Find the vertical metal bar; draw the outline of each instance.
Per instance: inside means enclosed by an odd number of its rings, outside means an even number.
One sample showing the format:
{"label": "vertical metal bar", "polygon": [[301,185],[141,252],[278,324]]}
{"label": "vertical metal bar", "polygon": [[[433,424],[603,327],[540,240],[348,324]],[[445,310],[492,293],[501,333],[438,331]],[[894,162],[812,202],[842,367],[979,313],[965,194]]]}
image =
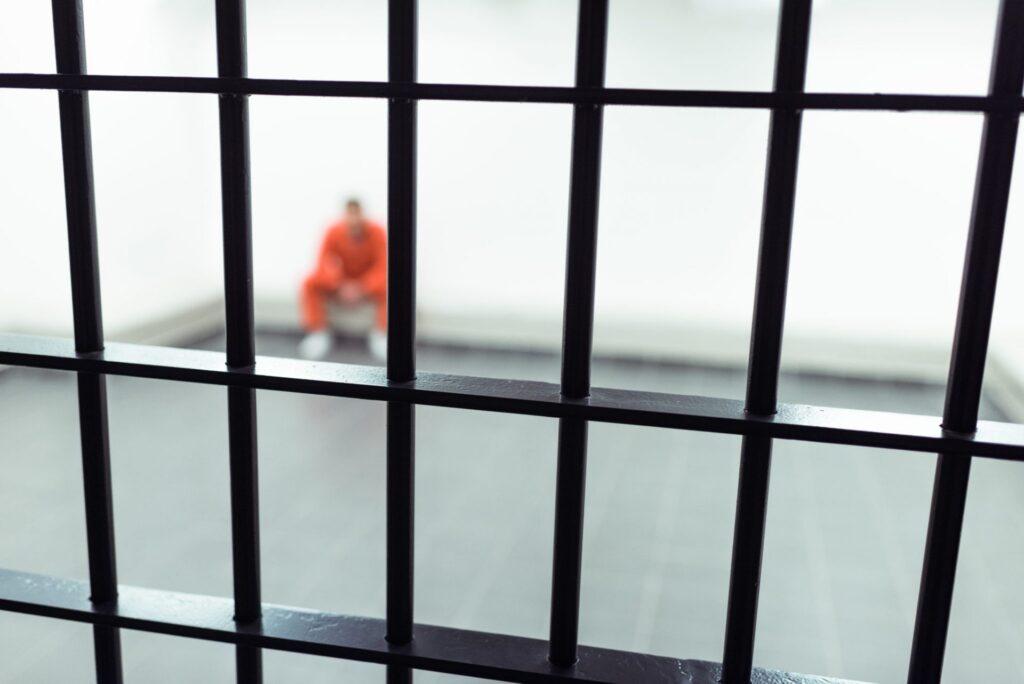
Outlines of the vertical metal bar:
{"label": "vertical metal bar", "polygon": [[[75,339],[76,350],[80,353],[99,352],[104,346],[100,295],[89,105],[87,92],[60,91],[59,101]],[[79,373],[77,378],[91,600],[99,604],[117,599],[117,584],[109,453],[109,441],[105,376],[91,373]],[[86,74],[83,14],[81,0],[53,0],[52,5],[57,71],[62,74]],[[97,681],[103,684],[120,684],[122,677],[119,631],[112,627],[94,626],[94,650]]]}
{"label": "vertical metal bar", "polygon": [[[387,378],[397,383],[412,381],[415,375],[416,228],[416,189],[417,105],[416,100],[393,98],[389,100],[388,153],[388,209],[389,231],[388,267],[388,343]],[[387,593],[386,638],[392,644],[405,644],[413,639],[415,435],[415,406],[404,402],[387,402]],[[417,0],[389,0],[389,82],[415,82],[417,77]],[[412,681],[412,669],[390,665],[387,670],[388,684],[406,684]]]}
{"label": "vertical metal bar", "polygon": [[[259,620],[261,616],[261,594],[260,571],[256,404],[254,390],[241,387],[228,387],[229,443],[229,465],[231,488],[231,500],[233,579],[235,606],[235,620],[242,623]],[[236,681],[251,683],[262,681],[262,661],[260,649],[249,646],[236,646]]]}
{"label": "vertical metal bar", "polygon": [[[388,347],[387,374],[390,381],[401,382],[412,380],[415,374],[414,344],[415,340],[416,258],[416,200],[417,102],[411,99],[391,98],[389,102],[388,155],[388,209],[389,231],[388,262]],[[415,83],[417,76],[417,0],[389,0],[389,82]]]}
{"label": "vertical metal bar", "polygon": [[559,424],[552,585],[549,659],[553,664],[565,667],[573,666],[577,659],[580,594],[582,563],[583,527],[586,475],[587,422],[579,419],[562,419]]}
{"label": "vertical metal bar", "polygon": [[[772,109],[748,374],[746,410],[753,414],[772,415],[776,408],[798,164],[802,111],[788,108]],[[745,437],[742,442],[723,664],[723,683],[728,684],[748,683],[751,676],[772,447],[771,438]],[[782,0],[777,41],[774,91],[796,93],[804,90],[812,0]]]}
{"label": "vertical metal bar", "polygon": [[[569,399],[589,396],[595,289],[603,106],[595,104],[576,104],[574,110],[562,358],[561,393]],[[562,419],[559,425],[551,603],[549,660],[555,665],[567,667],[576,663],[577,655],[586,470],[587,422],[579,419]],[[576,87],[604,87],[608,15],[608,0],[581,0],[579,5],[576,64]]]}
{"label": "vertical metal bar", "polygon": [[[972,434],[976,429],[1010,187],[1019,122],[1019,113],[986,113],[980,151],[943,420],[944,429]],[[940,681],[944,657],[971,463],[970,457],[940,454],[937,463],[908,679],[913,684]],[[1024,86],[1024,0],[1003,0],[999,13],[990,78],[990,94],[997,96],[1019,96]]]}
{"label": "vertical metal bar", "polygon": [[412,640],[413,610],[414,493],[415,414],[413,405],[405,402],[388,402],[387,411],[388,441],[387,446],[387,640],[398,645]]}
{"label": "vertical metal bar", "polygon": [[[226,358],[228,366],[234,368],[252,367],[255,363],[248,104],[247,95],[219,95],[224,267],[226,312]],[[235,620],[239,622],[257,621],[261,616],[261,606],[256,399],[254,390],[241,387],[228,387],[229,444]],[[245,13],[244,0],[216,0],[218,71],[219,77],[245,77],[247,73]],[[241,683],[262,682],[262,651],[250,646],[237,646],[236,651],[236,680]]]}
{"label": "vertical metal bar", "polygon": [[[91,373],[79,373],[78,378],[79,419],[82,449],[91,596],[92,602],[101,603],[117,600],[117,584],[110,469],[106,387],[105,376]],[[119,684],[122,680],[121,649],[118,629],[107,626],[94,626],[94,647],[97,681],[103,684]]]}
{"label": "vertical metal bar", "polygon": [[[226,311],[227,363],[231,368],[252,366],[255,357],[253,299],[248,95],[219,95],[221,172]],[[216,0],[218,71],[220,77],[246,77],[245,13],[244,0]]]}

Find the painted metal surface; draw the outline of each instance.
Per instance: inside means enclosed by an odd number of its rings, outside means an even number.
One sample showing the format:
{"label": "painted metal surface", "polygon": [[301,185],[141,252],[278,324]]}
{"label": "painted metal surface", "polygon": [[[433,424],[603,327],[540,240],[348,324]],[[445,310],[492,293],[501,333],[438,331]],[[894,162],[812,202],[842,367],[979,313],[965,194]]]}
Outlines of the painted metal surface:
{"label": "painted metal surface", "polygon": [[84,91],[90,90],[147,92],[222,93],[287,96],[374,98],[403,98],[421,100],[516,102],[566,104],[581,103],[585,104],[762,109],[780,108],[826,110],[878,110],[899,111],[1024,112],[1024,97],[1018,96],[905,94],[901,93],[781,93],[769,91],[602,88],[425,83],[396,83],[381,81],[342,81],[164,76],[74,75],[0,73],[0,88]]}
{"label": "painted metal surface", "polygon": [[[89,99],[88,92],[61,91],[58,96],[59,103],[75,349],[79,352],[96,352],[103,349],[104,342],[99,273]],[[82,371],[78,376],[79,421],[91,596],[97,601],[111,601],[117,596],[117,579],[106,388],[106,377]],[[87,71],[82,0],[52,0],[53,24],[57,71],[62,74],[81,75]],[[97,681],[107,684],[120,684],[122,677],[120,637],[116,629],[97,625],[94,629],[94,652]]]}
{"label": "painted metal surface", "polygon": [[[976,429],[995,298],[997,278],[1009,198],[1020,117],[1016,114],[986,113],[984,122],[946,396],[942,425],[949,429],[969,434]],[[941,679],[967,495],[971,460],[940,452],[937,462],[908,678],[910,684],[927,684]],[[994,96],[1018,96],[1024,86],[1024,0],[1002,0],[991,66],[990,94]]]}
{"label": "painted metal surface", "polygon": [[[563,682],[589,682],[643,684],[714,684],[721,673],[717,664],[580,646],[579,659],[574,668],[561,668],[547,661],[547,641],[417,624],[415,640],[403,646],[387,642],[384,620],[265,605],[261,621],[241,625],[233,619],[233,601],[226,599],[121,586],[117,603],[90,603],[86,582],[0,570],[0,609],[102,625],[307,654],[334,657],[506,681],[546,683]],[[841,680],[755,669],[752,681],[758,684],[841,684]]]}
{"label": "painted metal surface", "polygon": [[[571,400],[585,399],[591,392],[591,365],[597,259],[598,218],[603,116],[603,106],[595,104],[575,104],[573,118],[564,300],[561,380],[560,395]],[[562,418],[559,422],[556,474],[550,621],[550,661],[561,666],[572,666],[577,660],[583,545],[584,508],[586,477],[588,423],[580,418]],[[602,87],[605,79],[609,7],[607,0],[592,0],[579,3],[575,65],[576,87]]]}
{"label": "painted metal surface", "polygon": [[[220,146],[226,338],[226,362],[230,368],[250,368],[255,360],[249,124],[248,94],[220,94],[219,98]],[[252,388],[228,386],[229,457],[234,605],[234,619],[243,624],[260,618],[261,608],[260,535],[256,396]],[[245,0],[216,0],[216,21],[218,72],[219,77],[245,78],[247,72]],[[260,649],[240,645],[236,650],[236,678],[239,684],[262,682],[262,659]]]}
{"label": "painted metal surface", "polygon": [[592,388],[589,398],[576,400],[562,398],[558,384],[419,372],[414,382],[390,384],[383,368],[258,356],[254,368],[238,370],[225,368],[223,354],[206,351],[111,343],[100,353],[77,355],[71,340],[0,333],[0,363],[72,371],[85,370],[109,374],[375,400],[401,400],[416,404],[553,417],[578,417],[594,421],[737,434],[760,435],[783,439],[991,457],[1019,461],[1024,460],[1024,425],[981,420],[975,433],[965,434],[942,429],[940,417],[790,404],[780,404],[775,415],[766,417],[747,414],[742,401],[709,397],[601,388]]}
{"label": "painted metal surface", "polygon": [[[774,108],[771,113],[767,163],[745,402],[745,408],[749,414],[768,417],[776,413],[795,202],[802,116],[800,109]],[[750,680],[753,663],[760,581],[766,522],[772,450],[772,439],[763,436],[745,435],[742,441],[723,658],[723,683],[744,684]],[[811,0],[783,0],[780,7],[774,83],[774,92],[799,93],[804,91],[810,31]]]}
{"label": "painted metal surface", "polygon": [[[388,343],[386,372],[389,382],[408,382],[415,378],[417,162],[417,100],[394,97],[388,101],[388,212],[389,220],[387,286],[388,308]],[[387,442],[386,637],[389,643],[396,645],[408,644],[414,638],[415,450],[415,405],[407,401],[388,401],[387,406]],[[416,82],[418,31],[416,0],[390,0],[388,6],[388,76],[390,84],[409,84]],[[408,666],[388,665],[387,684],[409,684],[414,677]]]}

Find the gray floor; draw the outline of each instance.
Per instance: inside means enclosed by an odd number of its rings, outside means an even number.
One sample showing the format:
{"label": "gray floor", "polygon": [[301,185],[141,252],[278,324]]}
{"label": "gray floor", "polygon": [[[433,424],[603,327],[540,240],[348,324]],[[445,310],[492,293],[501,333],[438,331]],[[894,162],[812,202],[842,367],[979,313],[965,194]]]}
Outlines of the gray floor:
{"label": "gray floor", "polygon": [[[934,464],[933,455],[779,442],[773,470],[756,661],[767,667],[878,682],[899,682],[905,675]],[[736,437],[594,424],[591,433],[581,630],[584,643],[693,658],[720,659],[740,440]],[[556,427],[553,420],[423,407],[417,415],[417,619],[422,622],[540,637],[546,633]],[[384,410],[379,403],[263,392],[258,396],[265,601],[355,614],[384,615]],[[196,593],[230,595],[226,402],[222,388],[110,377],[109,395],[117,539],[121,583]],[[87,576],[74,378],[68,373],[13,369],[0,373],[0,566],[69,577]],[[974,467],[946,666],[948,682],[1024,681],[1024,535],[1024,466],[977,459]],[[92,665],[88,627],[0,612],[0,682],[89,682]],[[139,633],[124,633],[127,682],[233,682],[231,647]],[[931,414],[941,412],[942,388],[786,375],[781,392],[784,401]],[[739,397],[744,389],[742,372],[619,361],[597,361],[596,384]],[[558,360],[548,356],[429,348],[418,353],[421,368],[466,374],[555,379]],[[381,667],[267,652],[268,682],[384,682]],[[260,354],[291,355],[295,339],[270,333],[259,338]],[[338,349],[335,360],[367,363],[359,345]],[[421,672],[417,682],[456,680]]]}

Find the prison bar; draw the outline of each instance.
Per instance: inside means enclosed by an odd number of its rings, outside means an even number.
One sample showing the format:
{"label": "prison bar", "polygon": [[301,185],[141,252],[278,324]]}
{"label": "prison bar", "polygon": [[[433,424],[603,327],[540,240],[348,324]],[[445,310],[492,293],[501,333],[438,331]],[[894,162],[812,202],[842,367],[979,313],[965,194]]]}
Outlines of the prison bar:
{"label": "prison bar", "polygon": [[[561,363],[561,395],[569,399],[583,399],[590,393],[591,361],[596,271],[598,215],[603,110],[601,104],[575,104],[573,120],[570,189]],[[569,667],[575,663],[577,656],[587,450],[587,422],[579,418],[562,418],[559,423],[555,501],[550,623],[550,660],[555,665]],[[576,63],[576,87],[600,87],[604,84],[607,38],[608,0],[579,0]]]}
{"label": "prison bar", "polygon": [[[990,113],[985,116],[961,288],[943,419],[944,428],[961,433],[973,433],[977,429],[982,387],[1019,124],[1018,114]],[[969,480],[971,460],[940,452],[937,463],[908,675],[909,684],[937,683],[941,678]],[[1024,87],[1024,0],[1002,0],[994,45],[989,89],[992,95],[1019,95]]]}
{"label": "prison bar", "polygon": [[[748,370],[745,408],[751,415],[768,416],[776,412],[797,176],[802,115],[800,109],[774,108],[771,115],[766,174]],[[752,668],[771,463],[772,439],[764,436],[745,436],[742,440],[723,658],[723,684],[747,684]],[[811,0],[783,0],[780,10],[776,57],[774,91],[784,93],[801,93],[804,89],[810,29]]]}
{"label": "prison bar", "polygon": [[781,403],[773,416],[759,416],[746,413],[743,401],[720,398],[592,387],[587,399],[563,398],[558,384],[420,372],[415,380],[405,383],[388,382],[383,368],[258,356],[253,369],[225,369],[222,354],[210,351],[112,343],[99,353],[77,354],[70,339],[0,334],[0,363],[27,367],[177,381],[379,401],[402,401],[421,405],[558,418],[576,417],[591,421],[729,434],[766,436],[778,439],[872,447],[897,450],[982,456],[1024,462],[1024,425],[980,420],[976,432],[968,434],[942,429],[939,417]]}
{"label": "prison bar", "polygon": [[[228,369],[251,368],[255,361],[248,99],[246,94],[220,94],[219,101],[226,337],[226,360]],[[234,619],[242,623],[258,622],[261,615],[257,424],[256,397],[254,388],[228,385],[229,462],[231,503]],[[222,77],[244,77],[246,73],[246,37],[244,0],[216,0],[216,23],[218,74]],[[259,648],[241,644],[236,649],[236,677],[239,684],[262,682],[262,658]]]}
{"label": "prison bar", "polygon": [[[101,682],[121,679],[116,627],[132,627],[239,644],[239,681],[259,674],[259,647],[281,648],[271,621],[245,624],[245,606],[259,610],[254,389],[258,388],[385,400],[389,408],[388,485],[388,616],[386,622],[285,610],[274,618],[297,620],[328,633],[333,624],[359,625],[378,650],[334,644],[328,654],[315,636],[288,643],[285,649],[388,663],[391,681],[409,681],[411,666],[522,681],[648,681],[689,673],[690,662],[583,648],[575,668],[562,667],[575,661],[587,421],[597,420],[745,435],[723,681],[760,681],[764,672],[751,668],[758,575],[772,438],[940,452],[909,677],[912,683],[940,678],[971,455],[1024,460],[1024,427],[976,421],[988,336],[1024,79],[1024,7],[1021,0],[1002,2],[989,96],[803,93],[807,27],[800,24],[809,0],[784,1],[774,92],[603,89],[607,2],[581,0],[576,87],[415,84],[415,6],[409,0],[392,0],[391,64],[388,83],[245,79],[243,7],[240,0],[217,1],[219,78],[85,76],[80,2],[53,2],[58,74],[0,74],[0,87],[60,89],[76,340],[73,348],[62,340],[0,336],[0,362],[78,371],[93,602],[82,584],[3,571],[0,581],[0,608],[91,622],[96,629],[97,671]],[[877,109],[985,112],[986,117],[944,419],[775,404],[800,114],[801,109]],[[773,114],[747,402],[589,388],[601,105],[771,107]],[[420,99],[558,102],[576,105],[562,386],[414,373],[415,233],[415,102]],[[246,95],[251,94],[389,97],[389,206],[406,215],[393,222],[389,282],[394,291],[387,373],[358,367],[261,359],[257,370],[253,344]],[[228,344],[226,369],[202,353],[118,345],[104,352],[99,299],[86,91],[91,89],[220,93]],[[561,419],[551,643],[419,626],[420,642],[402,641],[401,627],[412,637],[412,508],[413,406],[417,403],[557,417]],[[159,623],[137,617],[131,600],[116,601],[104,377],[106,373],[228,385],[236,594],[233,614],[225,601],[134,589],[158,607],[161,601],[198,618],[217,612],[221,632],[166,616]],[[479,654],[510,665],[457,671]],[[779,87],[795,72],[794,61],[800,61],[800,88]],[[407,79],[394,71],[395,56],[410,58]],[[598,67],[603,75],[591,84],[579,71]],[[418,653],[436,637],[442,655]],[[616,653],[629,668],[612,673]],[[600,660],[599,677],[586,668]],[[600,37],[600,60],[591,40]],[[95,551],[104,534],[109,547]],[[97,592],[97,577],[110,580]],[[786,39],[788,21],[796,40]]]}
{"label": "prison bar", "polygon": [[68,90],[81,91],[88,90],[291,96],[371,98],[401,98],[417,100],[476,101],[536,103],[763,109],[783,108],[794,109],[1019,113],[1024,111],[1024,98],[1019,94],[1005,96],[884,93],[837,93],[821,92],[783,93],[770,91],[672,89],[592,88],[549,86],[422,83],[397,83],[378,81],[344,81],[166,76],[84,75],[0,73],[0,88]]}
{"label": "prison bar", "polygon": [[[75,347],[78,353],[100,352],[104,345],[99,276],[89,105],[87,92],[61,91],[58,95],[63,159]],[[100,604],[115,601],[118,593],[110,468],[106,386],[106,378],[94,372],[80,372],[77,378],[77,384],[90,586],[89,600]],[[63,74],[84,74],[86,67],[83,14],[81,0],[52,0],[52,9],[57,71]],[[97,624],[93,629],[96,676],[98,684],[120,684],[122,677],[120,638],[117,628]]]}
{"label": "prison bar", "polygon": [[[409,382],[415,378],[416,218],[416,101],[408,98],[390,98],[388,105],[388,196],[389,240],[387,277],[388,323],[387,377],[390,382]],[[415,441],[415,406],[408,401],[388,401],[387,406],[387,500],[386,640],[393,645],[408,644],[413,638]],[[390,0],[388,7],[388,43],[389,83],[410,83],[416,80],[417,48],[417,0]],[[413,680],[411,668],[389,664],[387,671],[388,684],[407,684]]]}
{"label": "prison bar", "polygon": [[[720,667],[713,663],[581,646],[575,668],[560,668],[547,661],[547,642],[543,640],[417,624],[417,638],[405,646],[396,646],[383,639],[384,620],[349,616],[265,604],[261,624],[239,624],[232,619],[233,604],[228,599],[122,586],[118,603],[93,605],[88,599],[88,588],[83,582],[0,569],[0,610],[203,640],[434,671],[472,677],[537,684],[580,682],[613,684],[714,684],[720,675]],[[755,669],[752,684],[841,684],[841,680]]]}

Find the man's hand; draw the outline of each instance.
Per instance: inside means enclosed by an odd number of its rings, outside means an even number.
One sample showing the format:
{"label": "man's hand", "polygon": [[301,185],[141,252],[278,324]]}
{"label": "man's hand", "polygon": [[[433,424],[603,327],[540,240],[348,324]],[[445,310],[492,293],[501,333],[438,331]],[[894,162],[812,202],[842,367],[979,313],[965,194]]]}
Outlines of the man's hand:
{"label": "man's hand", "polygon": [[338,291],[338,296],[342,303],[349,305],[355,304],[365,298],[365,293],[363,289],[359,284],[351,282],[347,282],[342,284]]}

